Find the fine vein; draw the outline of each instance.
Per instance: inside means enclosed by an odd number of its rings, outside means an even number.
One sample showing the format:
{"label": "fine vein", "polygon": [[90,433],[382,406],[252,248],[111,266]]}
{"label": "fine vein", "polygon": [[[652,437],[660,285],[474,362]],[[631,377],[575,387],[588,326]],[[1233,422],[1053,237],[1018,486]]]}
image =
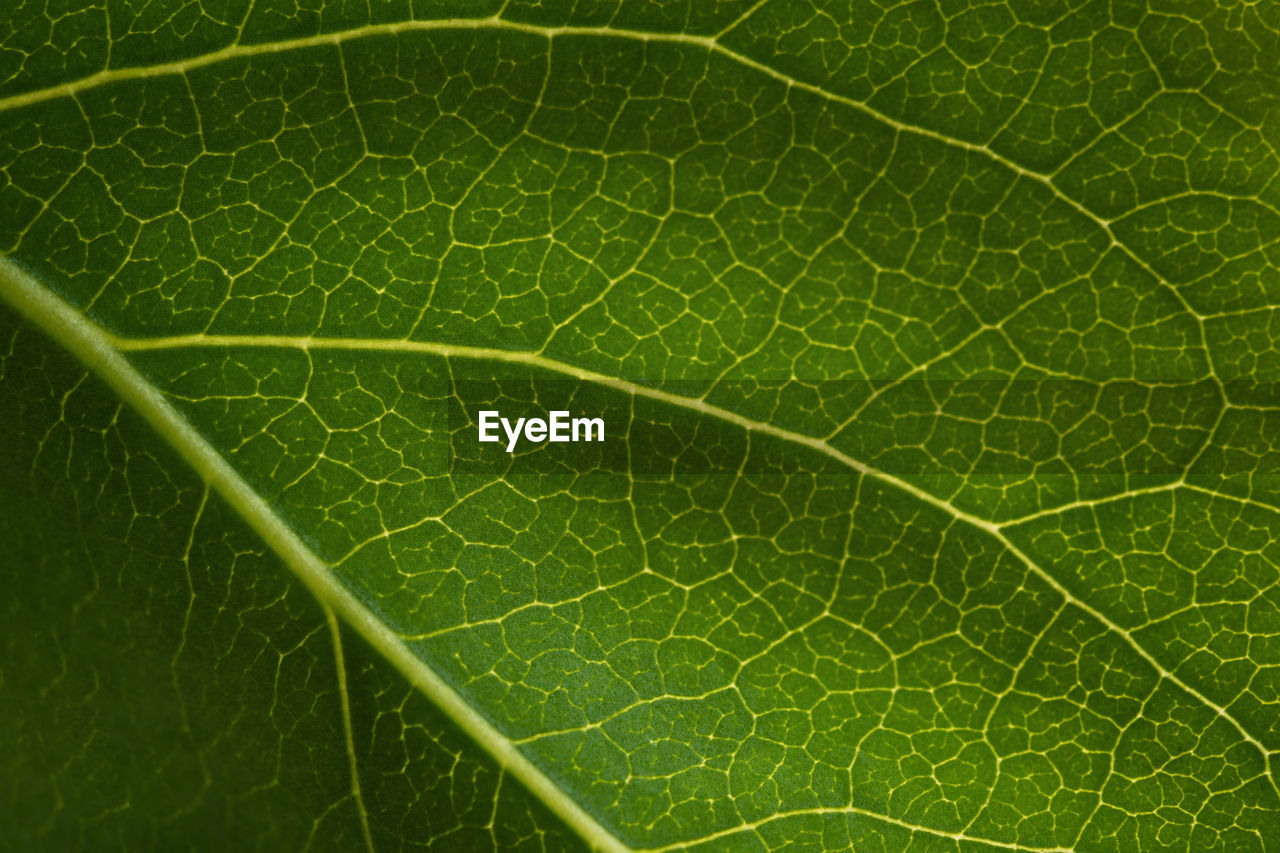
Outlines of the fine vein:
{"label": "fine vein", "polygon": [[[146,338],[122,338],[99,331],[120,351],[124,352],[195,347],[259,347],[388,351],[419,353],[452,358],[484,359],[527,365],[695,411],[741,427],[813,449],[858,472],[890,484],[968,524],[988,533],[1068,602],[1086,612],[1125,640],[1154,670],[1230,723],[1266,759],[1270,752],[1223,707],[1177,677],[1131,637],[1130,633],[1095,607],[1077,597],[1024,552],[1004,533],[1004,527],[969,513],[899,477],[863,463],[822,440],[750,418],[699,399],[579,368],[535,353],[423,341],[334,337],[297,337],[273,335],[221,335],[199,334]],[[1272,787],[1280,788],[1268,773]]]}
{"label": "fine vein", "polygon": [[386,659],[466,732],[592,846],[605,851],[624,851],[628,848],[552,781],[507,738],[470,705],[334,576],[328,565],[315,554],[215,448],[127,360],[107,333],[8,259],[0,258],[0,296],[72,353],[142,415],[212,489],[216,490],[315,595],[361,634]]}

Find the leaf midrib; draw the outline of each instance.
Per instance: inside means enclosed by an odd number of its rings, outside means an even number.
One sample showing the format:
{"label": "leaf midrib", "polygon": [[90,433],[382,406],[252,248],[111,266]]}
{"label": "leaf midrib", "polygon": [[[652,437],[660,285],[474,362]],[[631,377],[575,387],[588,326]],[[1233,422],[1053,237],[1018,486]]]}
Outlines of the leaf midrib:
{"label": "leaf midrib", "polygon": [[216,490],[262,540],[319,599],[358,631],[374,648],[493,757],[591,845],[601,850],[622,852],[629,849],[544,774],[517,747],[459,695],[331,573],[329,566],[314,553],[232,466],[127,360],[110,335],[6,258],[0,257],[0,297],[68,350],[134,408],[212,489]]}
{"label": "leaf midrib", "polygon": [[[126,358],[125,352],[197,346],[333,347],[368,350],[404,350],[463,358],[495,358],[561,372],[569,376],[659,400],[818,450],[863,474],[885,480],[1002,538],[993,524],[967,515],[906,483],[863,464],[820,441],[744,417],[704,402],[587,371],[530,353],[419,342],[329,338],[270,338],[185,336],[172,338],[127,339],[106,331],[4,256],[0,256],[0,298],[69,351],[135,409],[195,471],[210,489],[214,489],[316,597],[326,611],[337,614],[495,760],[595,849],[620,853],[647,850],[658,853],[756,828],[793,814],[859,814],[932,835],[1030,853],[1058,853],[1065,848],[1041,848],[945,831],[855,806],[779,812],[766,818],[655,848],[631,848],[616,837],[522,753],[517,745],[463,698],[341,582],[324,562],[244,479],[231,464]],[[1258,745],[1237,723],[1241,736]]]}
{"label": "leaf midrib", "polygon": [[[235,346],[415,351],[449,357],[490,359],[530,365],[685,408],[816,450],[864,475],[879,479],[988,533],[1069,602],[1117,634],[1160,675],[1230,723],[1263,757],[1269,784],[1279,793],[1268,750],[1223,708],[1167,670],[1124,629],[1074,595],[1005,536],[1003,530],[1017,521],[999,525],[972,515],[888,473],[872,468],[818,439],[751,419],[702,401],[582,369],[534,353],[401,340],[272,336],[195,335],[143,339],[121,338],[100,327],[6,259],[0,257],[0,295],[69,350],[141,413],[210,486],[217,489],[246,521],[322,601],[337,612],[495,758],[589,842],[602,849],[628,849],[531,762],[333,577],[328,568],[247,484],[233,468],[122,355],[128,351],[203,346]],[[587,35],[690,44],[712,51],[788,85],[849,106],[901,132],[914,134],[974,153],[1048,188],[1054,196],[1104,230],[1114,245],[1171,292],[1199,328],[1211,375],[1221,389],[1204,333],[1205,317],[1194,311],[1175,287],[1112,233],[1111,223],[1059,189],[1051,175],[1031,170],[985,146],[897,120],[857,100],[795,78],[724,46],[714,37],[602,27],[548,27],[493,18],[451,19],[372,25],[295,39],[238,45],[176,62],[103,71],[74,81],[0,99],[0,112],[77,93],[115,82],[183,72],[229,60],[400,32],[457,29],[502,29],[546,36]],[[861,812],[906,827],[957,839],[966,838],[871,812]],[[1183,488],[1218,495],[1180,481],[1141,492]],[[1012,849],[1039,850],[979,839]],[[1105,499],[1119,500],[1139,491]]]}
{"label": "leaf midrib", "polygon": [[[1069,603],[1087,613],[1123,639],[1157,673],[1229,722],[1263,757],[1269,784],[1278,791],[1267,749],[1226,710],[1170,672],[1120,626],[1067,589],[1005,536],[1002,526],[974,516],[896,476],[867,465],[821,440],[750,418],[701,400],[576,367],[535,353],[421,341],[351,338],[213,335],[198,334],[166,337],[125,338],[106,331],[6,258],[0,257],[0,296],[65,347],[133,406],[212,488],[216,489],[326,606],[337,612],[465,731],[587,841],[603,851],[628,849],[519,751],[518,747],[461,697],[339,581],[324,563],[250,486],[233,467],[126,358],[126,352],[203,347],[252,347],[412,352],[445,357],[493,360],[539,368],[680,407],[817,451],[864,476],[876,478],[989,534]],[[913,828],[953,838],[963,837],[922,826]],[[891,815],[874,815],[898,823]]]}
{"label": "leaf midrib", "polygon": [[[0,297],[64,346],[132,405],[210,486],[215,489],[321,601],[351,625],[415,686],[590,844],[602,850],[630,850],[520,752],[517,746],[460,696],[332,574],[329,566],[310,549],[231,465],[126,359],[126,352],[201,347],[253,347],[411,352],[446,357],[498,360],[543,369],[687,409],[815,450],[865,476],[881,480],[991,535],[1064,598],[1112,630],[1164,678],[1222,717],[1263,756],[1268,782],[1276,789],[1268,751],[1228,712],[1163,667],[1129,633],[1070,592],[1004,535],[1003,527],[972,515],[901,479],[860,462],[823,441],[751,419],[706,402],[565,364],[538,354],[419,341],[269,336],[188,335],[163,338],[125,338],[107,332],[6,258],[0,257]],[[852,806],[821,811],[858,813],[955,840],[972,840],[1030,853],[1050,850],[949,833]],[[749,829],[792,813],[782,812],[760,821],[717,832],[706,840]],[[681,846],[705,839],[686,839],[673,846]]]}

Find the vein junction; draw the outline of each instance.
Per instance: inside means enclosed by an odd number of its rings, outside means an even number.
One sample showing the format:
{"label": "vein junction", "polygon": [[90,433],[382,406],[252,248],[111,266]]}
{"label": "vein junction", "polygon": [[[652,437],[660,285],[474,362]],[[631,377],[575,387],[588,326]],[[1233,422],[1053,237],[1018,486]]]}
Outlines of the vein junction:
{"label": "vein junction", "polygon": [[[334,608],[576,829],[603,846],[661,846],[817,825],[937,834],[1024,849],[1091,847],[1145,821],[1255,840],[1278,802],[1269,756],[1279,742],[1267,644],[1274,640],[1276,493],[1250,466],[1264,456],[1270,410],[1238,380],[1263,378],[1270,307],[1262,280],[1224,296],[1222,281],[1260,276],[1275,237],[1272,154],[1255,121],[1161,78],[1139,55],[1118,97],[1047,122],[1085,135],[1040,141],[1032,132],[1049,50],[992,127],[940,90],[934,113],[908,68],[866,94],[763,59],[749,23],[716,38],[587,27],[541,27],[492,19],[385,24],[118,71],[6,99],[15,151],[47,151],[52,167],[7,162],[19,221],[3,246],[65,291],[67,304],[6,264],[2,292],[115,386]],[[727,450],[702,476],[450,478],[422,448],[446,444],[436,388],[492,374],[496,364],[616,393],[645,420],[670,426],[680,451]],[[1186,180],[1131,188],[1132,165],[1174,147],[1185,152]],[[1202,151],[1167,128],[1187,121],[1215,128]],[[1253,461],[1234,477],[1222,448]],[[967,476],[994,453],[996,477]]]}

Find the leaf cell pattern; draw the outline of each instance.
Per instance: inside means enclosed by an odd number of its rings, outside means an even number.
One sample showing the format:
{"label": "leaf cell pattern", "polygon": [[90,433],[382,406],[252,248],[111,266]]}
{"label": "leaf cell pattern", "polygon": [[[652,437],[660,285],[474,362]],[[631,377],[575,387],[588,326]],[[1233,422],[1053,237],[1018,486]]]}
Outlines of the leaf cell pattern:
{"label": "leaf cell pattern", "polygon": [[[66,645],[29,659],[72,667],[66,681],[16,669],[2,681],[24,742],[5,757],[22,774],[57,755],[65,770],[20,830],[46,844],[116,832],[123,843],[156,843],[228,806],[221,784],[251,791],[236,814],[289,803],[283,843],[560,848],[587,825],[586,842],[638,849],[1268,850],[1280,826],[1280,707],[1277,419],[1277,11],[1265,4],[847,4],[819,0],[318,4],[282,0],[87,4],[67,15],[46,0],[22,0],[0,48],[0,247],[146,379],[375,619],[493,733],[472,740],[360,637],[315,606],[222,501],[98,382],[25,331],[12,331],[3,379],[18,470],[65,484],[48,500],[76,531],[7,519],[15,555],[67,580],[56,596],[31,581],[12,613],[57,612]],[[667,436],[653,457],[678,461],[667,474],[580,464],[556,471],[452,470],[447,412],[458,382],[498,380],[538,391],[563,382],[624,413],[628,438]],[[53,688],[68,716],[90,684],[163,696],[186,751],[142,757],[182,783],[113,802],[57,784],[103,758],[75,739],[48,744],[30,696]],[[161,619],[146,638],[76,616],[106,593]],[[92,652],[96,644],[145,649],[165,663],[133,669]],[[276,769],[217,776],[237,750]],[[247,697],[272,667],[273,704]],[[191,619],[208,647],[185,658]],[[139,720],[102,719],[104,731],[137,731]],[[503,748],[535,770],[507,773]]]}

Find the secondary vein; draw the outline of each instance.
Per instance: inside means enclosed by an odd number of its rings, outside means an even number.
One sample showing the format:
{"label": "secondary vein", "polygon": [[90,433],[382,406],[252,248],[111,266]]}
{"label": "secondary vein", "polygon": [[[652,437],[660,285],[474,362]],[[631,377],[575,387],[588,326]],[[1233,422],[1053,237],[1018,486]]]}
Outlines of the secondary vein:
{"label": "secondary vein", "polygon": [[[253,347],[355,350],[416,353],[449,358],[485,359],[534,367],[673,405],[815,450],[859,473],[886,482],[947,513],[959,521],[984,530],[1067,601],[1093,617],[1122,639],[1158,673],[1230,723],[1246,741],[1258,749],[1265,761],[1271,753],[1228,710],[1173,674],[1129,634],[1125,629],[1096,608],[1082,600],[1027,555],[1005,534],[1003,526],[973,515],[899,477],[866,464],[830,445],[827,441],[750,418],[699,399],[591,371],[530,352],[412,340],[268,335],[232,335],[198,334],[148,338],[126,338],[103,333],[121,353],[196,347]],[[1280,794],[1276,780],[1268,773],[1270,784]]]}
{"label": "secondary vein", "polygon": [[351,794],[358,813],[367,850],[371,853],[375,853],[375,848],[370,829],[367,810],[361,790],[359,778],[359,763],[355,748],[347,681],[347,672],[339,622],[336,614],[330,606],[324,606],[326,619],[330,632],[334,652],[337,682],[341,708],[346,747],[349,760],[351,781]]}
{"label": "secondary vein", "polygon": [[863,101],[787,74],[724,45],[717,37],[655,32],[608,26],[546,26],[506,20],[498,16],[482,18],[456,18],[406,21],[364,26],[323,34],[248,45],[236,44],[206,54],[165,63],[106,70],[69,82],[0,99],[0,112],[61,97],[69,96],[115,82],[181,73],[235,59],[280,53],[314,46],[335,45],[366,37],[421,31],[462,30],[506,30],[541,36],[549,40],[564,35],[626,38],[650,42],[678,43],[700,47],[791,86],[856,110],[900,132],[922,136],[981,155],[1023,177],[1045,186],[1055,197],[1105,231],[1114,245],[1150,274],[1171,289],[1191,316],[1203,324],[1203,318],[1188,305],[1175,288],[1115,235],[1110,223],[1059,188],[1051,175],[1024,166],[988,146],[897,119]]}
{"label": "secondary vein", "polygon": [[10,260],[0,257],[0,297],[68,350],[134,408],[213,490],[217,491],[323,604],[337,613],[496,760],[591,845],[602,851],[629,851],[625,845],[534,765],[506,736],[460,696],[332,573],[328,564],[313,552],[239,473],[123,355],[116,340],[56,294],[41,285]]}

